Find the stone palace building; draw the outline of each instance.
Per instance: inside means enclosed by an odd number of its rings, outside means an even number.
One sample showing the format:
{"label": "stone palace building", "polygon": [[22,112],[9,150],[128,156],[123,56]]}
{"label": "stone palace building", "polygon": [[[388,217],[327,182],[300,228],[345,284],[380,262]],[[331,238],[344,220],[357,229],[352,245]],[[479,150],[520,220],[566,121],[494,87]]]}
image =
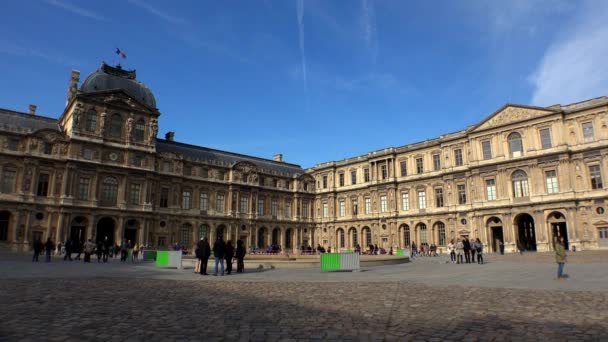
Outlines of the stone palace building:
{"label": "stone palace building", "polygon": [[153,93],[130,71],[104,64],[79,84],[80,73],[72,70],[65,109],[58,119],[36,115],[36,106],[30,106],[29,114],[0,108],[0,243],[15,250],[28,249],[36,238],[58,241],[92,239],[118,243],[123,237],[136,243],[167,247],[176,243],[190,248],[203,236],[245,240],[247,245],[263,248],[274,243],[289,251],[303,245],[331,247],[335,250],[375,244],[386,249],[421,243],[435,244],[444,249],[449,240],[465,236],[482,239],[488,251],[497,251],[502,241],[507,251],[515,251],[518,245],[528,250],[551,251],[552,236],[564,235],[570,248],[585,249],[608,248],[608,222],[606,215],[608,164],[608,98],[603,97],[564,106],[538,107],[507,104],[476,125],[423,142],[373,152],[350,159],[319,164],[307,170],[283,161],[280,153],[271,160],[176,142],[171,131],[162,139],[157,138],[159,113]]}

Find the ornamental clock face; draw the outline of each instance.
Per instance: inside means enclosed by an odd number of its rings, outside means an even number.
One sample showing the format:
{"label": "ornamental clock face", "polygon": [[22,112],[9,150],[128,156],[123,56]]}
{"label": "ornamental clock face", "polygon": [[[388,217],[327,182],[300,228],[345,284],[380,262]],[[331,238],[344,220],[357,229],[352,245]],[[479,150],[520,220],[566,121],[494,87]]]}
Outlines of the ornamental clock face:
{"label": "ornamental clock face", "polygon": [[118,154],[114,152],[110,153],[109,156],[110,160],[115,161],[118,159]]}

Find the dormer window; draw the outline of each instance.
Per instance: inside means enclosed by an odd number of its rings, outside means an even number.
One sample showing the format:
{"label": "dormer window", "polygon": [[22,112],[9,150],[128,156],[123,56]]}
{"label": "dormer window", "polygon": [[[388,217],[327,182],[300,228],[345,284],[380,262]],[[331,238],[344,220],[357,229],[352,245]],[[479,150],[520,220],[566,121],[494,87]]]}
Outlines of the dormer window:
{"label": "dormer window", "polygon": [[135,124],[134,135],[134,140],[138,142],[143,142],[144,138],[145,130],[145,123],[143,119],[141,119]]}
{"label": "dormer window", "polygon": [[85,125],[85,129],[90,132],[95,132],[97,128],[97,114],[94,110],[90,110],[86,115]]}
{"label": "dormer window", "polygon": [[115,138],[121,138],[122,134],[122,119],[120,115],[119,114],[115,114],[111,116],[110,127],[110,137]]}

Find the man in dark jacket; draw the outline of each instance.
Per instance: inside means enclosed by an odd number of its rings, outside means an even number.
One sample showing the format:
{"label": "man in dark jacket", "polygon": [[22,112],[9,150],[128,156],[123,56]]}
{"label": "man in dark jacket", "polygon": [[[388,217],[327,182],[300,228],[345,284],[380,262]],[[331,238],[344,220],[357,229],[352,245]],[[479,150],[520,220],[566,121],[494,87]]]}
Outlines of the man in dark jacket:
{"label": "man in dark jacket", "polygon": [[218,272],[218,262],[221,266],[221,276],[225,275],[224,274],[224,259],[226,250],[226,246],[221,236],[219,236],[214,244],[213,249],[215,260],[215,269],[214,276],[217,276]]}
{"label": "man in dark jacket", "polygon": [[48,238],[46,244],[45,242],[46,256],[45,262],[50,262],[51,260],[51,254],[55,247],[54,243],[52,242],[50,238]]}
{"label": "man in dark jacket", "polygon": [[34,262],[38,262],[39,255],[43,250],[44,246],[40,240],[38,239],[37,238],[34,242],[33,247],[34,253],[32,261]]}
{"label": "man in dark jacket", "polygon": [[467,238],[465,238],[463,244],[464,248],[464,252],[466,263],[470,263],[471,261],[470,253],[471,249],[471,245],[469,239]]}
{"label": "man in dark jacket", "polygon": [[236,253],[237,263],[237,273],[240,273],[244,272],[244,259],[246,251],[245,250],[244,243],[242,240],[238,240],[237,243]]}
{"label": "man in dark jacket", "polygon": [[209,256],[210,258],[211,250],[210,245],[207,238],[205,237],[198,243],[197,248],[198,252],[197,257],[200,261],[201,265],[200,266],[200,271],[199,271],[201,275],[208,275],[207,271],[207,267]]}
{"label": "man in dark jacket", "polygon": [[73,251],[73,242],[71,239],[67,241],[65,245],[65,250],[64,261],[68,261],[66,260],[72,261],[71,255]]}

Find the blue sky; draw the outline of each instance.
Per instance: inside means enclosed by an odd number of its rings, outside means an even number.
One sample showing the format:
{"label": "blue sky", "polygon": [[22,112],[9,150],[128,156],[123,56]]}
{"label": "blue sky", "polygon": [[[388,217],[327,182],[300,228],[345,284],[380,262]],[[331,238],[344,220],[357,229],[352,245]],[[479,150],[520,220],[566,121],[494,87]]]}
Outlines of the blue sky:
{"label": "blue sky", "polygon": [[159,136],[174,130],[178,141],[268,158],[282,152],[286,161],[310,167],[318,163],[356,156],[375,150],[425,140],[475,124],[507,102],[546,106],[558,103],[565,104],[608,94],[608,28],[604,24],[608,1],[513,0],[509,1],[402,1],[375,0],[175,1],[114,0],[98,1],[54,0],[3,1],[0,16],[0,107],[25,111],[30,103],[37,104],[41,115],[58,117],[64,108],[70,69],[81,70],[81,81],[104,61],[116,63],[116,46],[128,55],[122,66],[138,70],[138,78],[153,89],[161,115]]}

